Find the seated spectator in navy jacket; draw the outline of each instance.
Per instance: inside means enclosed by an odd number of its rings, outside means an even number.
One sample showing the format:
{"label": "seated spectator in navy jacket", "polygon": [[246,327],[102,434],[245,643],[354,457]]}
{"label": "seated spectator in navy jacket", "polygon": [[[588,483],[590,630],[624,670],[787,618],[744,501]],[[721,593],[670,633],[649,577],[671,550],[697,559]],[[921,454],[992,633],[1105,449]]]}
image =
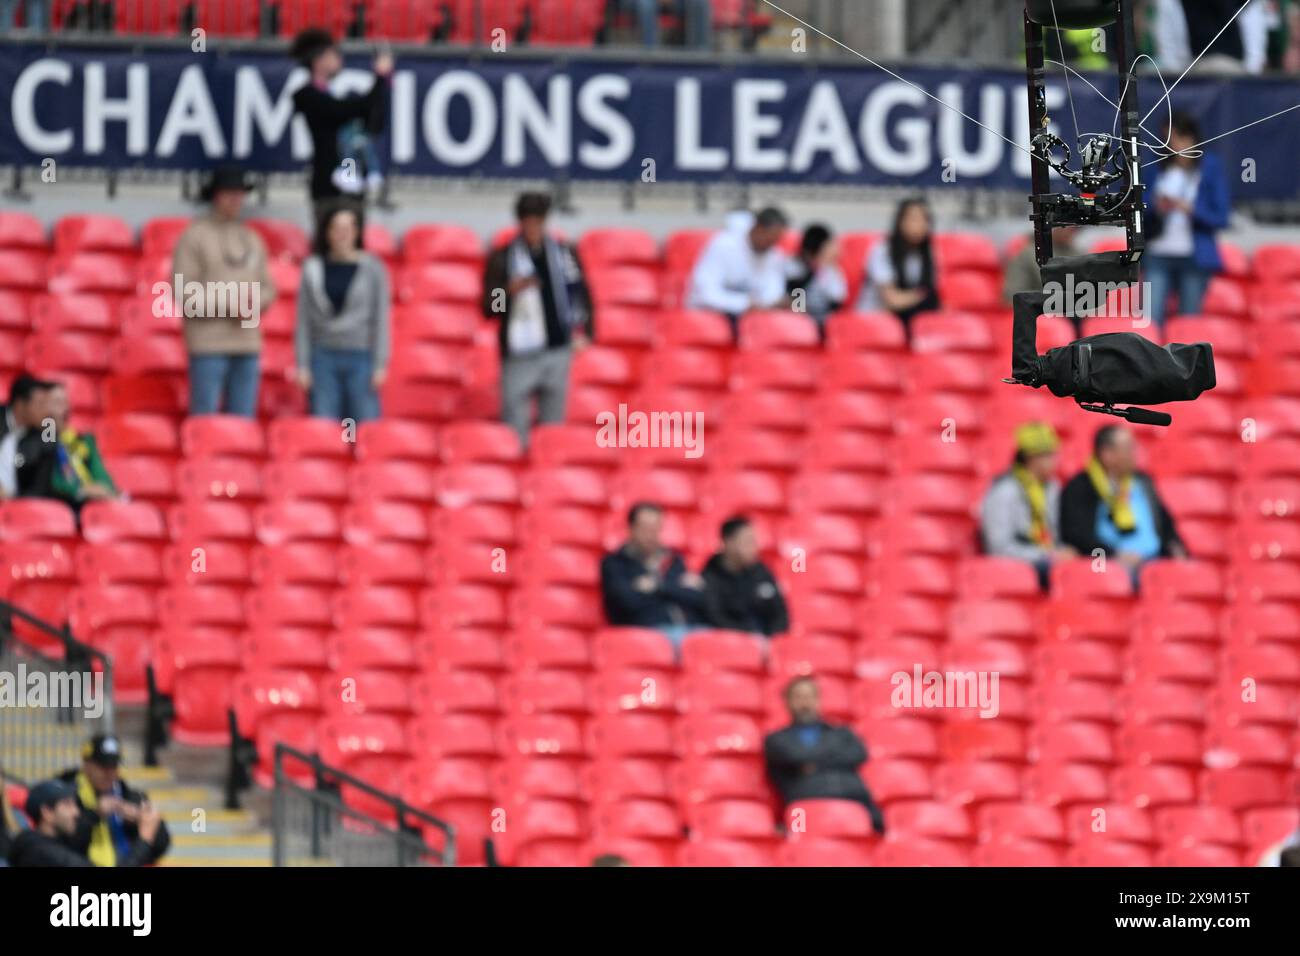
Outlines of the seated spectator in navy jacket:
{"label": "seated spectator in navy jacket", "polygon": [[761,634],[769,637],[786,632],[789,625],[788,612],[782,593],[771,571],[759,560],[757,536],[751,522],[743,516],[734,516],[721,525],[721,550],[712,556],[703,569],[707,621],[713,627]]}
{"label": "seated spectator in navy jacket", "polygon": [[1158,558],[1187,558],[1188,552],[1177,531],[1174,520],[1162,501],[1150,476],[1137,470],[1136,442],[1131,431],[1118,425],[1099,428],[1094,440],[1094,455],[1083,471],[1066,484],[1060,500],[1060,525],[1062,541],[1086,558],[1101,552],[1125,565],[1135,576],[1143,562]]}
{"label": "seated spectator in navy jacket", "polygon": [[631,626],[661,629],[677,647],[688,631],[700,623],[704,610],[703,581],[698,574],[688,571],[680,554],[664,547],[661,541],[663,514],[660,506],[644,502],[633,505],[628,514],[629,537],[624,545],[604,557],[601,564],[601,577],[604,607],[609,623],[618,626]]}
{"label": "seated spectator in navy jacket", "polygon": [[801,676],[790,681],[784,694],[791,717],[791,725],[766,736],[764,752],[768,776],[785,806],[807,799],[838,799],[859,802],[868,810],[874,830],[880,835],[885,832],[883,815],[857,771],[868,760],[867,747],[850,727],[833,725],[821,717],[819,688],[811,676]]}

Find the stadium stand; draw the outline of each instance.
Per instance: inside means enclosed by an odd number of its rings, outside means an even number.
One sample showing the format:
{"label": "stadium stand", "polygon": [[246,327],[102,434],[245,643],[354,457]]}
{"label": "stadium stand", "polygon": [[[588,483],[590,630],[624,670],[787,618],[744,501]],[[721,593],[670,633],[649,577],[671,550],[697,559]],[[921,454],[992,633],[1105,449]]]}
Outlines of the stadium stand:
{"label": "stadium stand", "polygon": [[[296,393],[264,387],[260,419],[182,418],[185,370],[176,325],[159,323],[143,341],[136,335],[150,262],[168,254],[178,223],[157,219],[136,233],[111,215],[64,217],[48,235],[32,216],[0,212],[0,391],[20,368],[70,382],[76,422],[99,433],[110,469],[134,501],[87,505],[80,530],[62,505],[28,499],[0,502],[0,594],[113,656],[121,702],[147,699],[146,665],[174,704],[174,739],[213,748],[231,745],[228,713],[263,758],[254,777],[263,786],[275,741],[313,752],[460,828],[461,863],[482,863],[493,808],[504,807],[512,822],[498,855],[509,865],[585,864],[602,852],[653,865],[1248,865],[1295,827],[1300,741],[1300,380],[1267,353],[1300,362],[1300,247],[1263,247],[1237,264],[1199,315],[1171,321],[1169,338],[1211,336],[1241,381],[1178,412],[1173,428],[1142,433],[1145,466],[1160,482],[1195,560],[1148,564],[1136,594],[1126,576],[1065,564],[1043,596],[1029,568],[976,554],[973,509],[990,475],[1005,466],[1014,424],[1046,417],[1061,431],[1066,472],[1083,464],[1094,423],[1041,395],[996,384],[1009,333],[996,251],[982,236],[943,235],[952,309],[919,318],[910,352],[892,315],[836,314],[824,351],[801,315],[749,314],[735,344],[721,318],[679,310],[681,287],[705,236],[678,232],[663,243],[630,229],[590,231],[579,240],[598,306],[597,345],[577,359],[569,424],[540,427],[526,456],[495,414],[496,331],[470,311],[482,243],[440,225],[369,237],[398,269],[393,376],[382,391],[386,417],[346,440],[337,425],[307,418]],[[666,540],[698,568],[722,518],[739,509],[755,515],[764,554],[789,596],[793,626],[764,656],[746,636],[705,630],[688,637],[680,665],[659,633],[603,625],[596,564],[621,533],[622,508],[643,497],[664,503]],[[852,724],[873,754],[863,773],[890,825],[880,840],[854,806],[806,805],[804,831],[781,840],[762,768],[762,736],[786,721],[779,690],[792,675],[817,674],[828,716]],[[692,461],[673,449],[600,449],[590,437],[591,414],[625,401],[633,408],[707,408],[710,454]],[[890,706],[888,675],[920,664],[927,670],[997,669],[1002,676],[1000,717]],[[262,222],[284,276],[292,278],[306,247],[292,224]],[[285,379],[291,324],[268,321],[263,374],[268,385]],[[850,276],[876,236],[843,242]],[[940,441],[943,420],[955,419],[959,442]],[[339,703],[341,680],[356,680],[355,701]]]}

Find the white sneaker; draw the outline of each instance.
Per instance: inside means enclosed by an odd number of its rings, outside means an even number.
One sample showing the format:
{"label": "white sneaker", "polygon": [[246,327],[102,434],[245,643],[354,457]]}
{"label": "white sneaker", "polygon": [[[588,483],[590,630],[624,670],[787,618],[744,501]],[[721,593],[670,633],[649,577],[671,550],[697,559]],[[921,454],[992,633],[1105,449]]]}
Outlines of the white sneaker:
{"label": "white sneaker", "polygon": [[334,186],[341,192],[348,194],[358,194],[364,191],[364,185],[356,174],[355,167],[350,168],[347,166],[341,165],[332,172],[331,179]]}
{"label": "white sneaker", "polygon": [[382,173],[375,171],[369,173],[366,178],[366,185],[369,192],[374,193],[379,193],[382,189],[384,182],[384,177]]}

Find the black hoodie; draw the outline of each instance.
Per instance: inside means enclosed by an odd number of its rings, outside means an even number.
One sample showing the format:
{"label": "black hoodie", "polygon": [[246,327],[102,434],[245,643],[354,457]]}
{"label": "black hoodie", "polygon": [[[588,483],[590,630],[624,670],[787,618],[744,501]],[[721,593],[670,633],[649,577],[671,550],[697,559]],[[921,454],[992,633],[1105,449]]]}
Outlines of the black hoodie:
{"label": "black hoodie", "polygon": [[706,564],[702,572],[705,583],[706,617],[711,625],[718,628],[756,633],[772,636],[784,633],[789,625],[787,606],[774,576],[761,561],[737,572],[728,568],[720,552],[713,555]]}

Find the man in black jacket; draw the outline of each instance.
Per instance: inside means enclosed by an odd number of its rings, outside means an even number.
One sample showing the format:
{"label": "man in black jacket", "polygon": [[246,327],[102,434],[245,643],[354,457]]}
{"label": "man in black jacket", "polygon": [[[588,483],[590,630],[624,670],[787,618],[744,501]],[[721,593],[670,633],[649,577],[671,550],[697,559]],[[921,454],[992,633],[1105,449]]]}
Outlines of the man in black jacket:
{"label": "man in black jacket", "polygon": [[95,866],[140,866],[152,864],[164,855],[170,845],[170,835],[159,811],[148,802],[146,795],[127,786],[120,778],[121,744],[116,736],[100,734],[84,744],[82,768],[67,770],[59,779],[74,790],[81,810],[75,831],[69,842],[73,848],[87,856]]}
{"label": "man in black jacket", "polygon": [[24,807],[33,829],[20,831],[14,838],[9,850],[9,864],[14,867],[88,867],[92,864],[85,856],[70,848],[69,842],[76,829],[79,811],[75,795],[71,787],[60,781],[46,781],[36,784],[29,792]]}
{"label": "man in black jacket", "polygon": [[1186,558],[1189,554],[1179,535],[1173,518],[1160,498],[1150,477],[1136,468],[1136,443],[1131,431],[1119,424],[1100,428],[1094,439],[1094,454],[1084,470],[1069,481],[1062,491],[1060,505],[1060,534],[1062,541],[1086,558],[1100,552],[1121,562],[1135,574],[1145,561],[1157,558]]}
{"label": "man in black jacket", "polygon": [[688,571],[680,554],[663,546],[661,539],[663,512],[657,505],[643,502],[633,505],[628,514],[629,538],[622,547],[606,555],[601,562],[601,580],[604,606],[609,622],[614,625],[661,629],[677,647],[690,629],[698,624],[704,611],[703,581],[700,576]]}
{"label": "man in black jacket", "polygon": [[868,810],[874,830],[879,834],[885,833],[884,817],[858,773],[858,768],[869,759],[865,745],[851,728],[829,724],[821,717],[819,689],[811,676],[799,676],[786,685],[785,698],[791,717],[791,725],[767,736],[763,745],[768,775],[785,806],[803,799],[838,799],[859,802]]}
{"label": "man in black jacket", "polygon": [[714,627],[772,636],[786,632],[789,625],[787,607],[777,582],[769,569],[759,560],[757,536],[751,522],[744,516],[733,516],[720,525],[721,550],[713,555],[706,564],[702,573],[705,583],[706,619]]}
{"label": "man in black jacket", "polygon": [[[379,135],[386,125],[393,63],[391,55],[381,52],[372,63],[375,78],[369,91],[363,95],[334,96],[328,85],[343,67],[343,60],[333,36],[324,29],[310,28],[298,33],[291,46],[291,55],[311,72],[308,82],[293,94],[294,109],[306,120],[314,144],[309,192],[315,208],[315,222],[320,223],[325,205],[343,195],[363,196],[369,174],[378,174],[380,170],[360,168],[371,164],[364,159],[358,164],[355,157],[344,157],[340,148],[340,132],[349,124],[360,124],[358,142]],[[342,165],[345,158],[354,160],[352,167]]]}

